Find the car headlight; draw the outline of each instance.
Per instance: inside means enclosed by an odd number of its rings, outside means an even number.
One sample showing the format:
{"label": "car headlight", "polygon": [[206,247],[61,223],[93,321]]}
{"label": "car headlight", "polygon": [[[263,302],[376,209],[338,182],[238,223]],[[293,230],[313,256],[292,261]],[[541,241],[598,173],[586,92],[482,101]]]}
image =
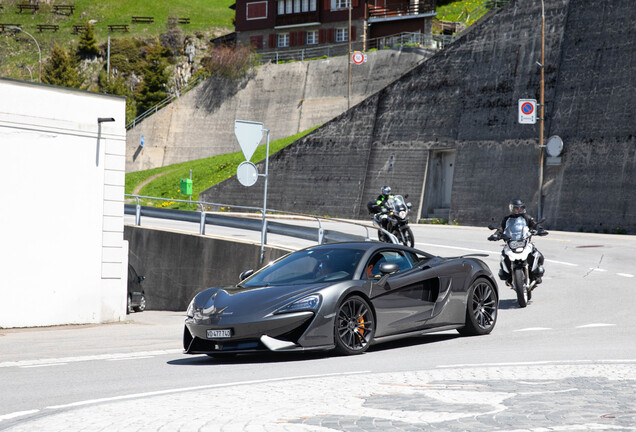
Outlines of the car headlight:
{"label": "car headlight", "polygon": [[195,307],[195,303],[194,298],[190,303],[187,309],[186,315],[188,316],[186,317],[192,318],[194,317]]}
{"label": "car headlight", "polygon": [[294,312],[305,311],[316,311],[320,305],[321,299],[320,295],[316,294],[312,294],[312,295],[302,298],[291,303],[283,307],[275,312],[277,314]]}

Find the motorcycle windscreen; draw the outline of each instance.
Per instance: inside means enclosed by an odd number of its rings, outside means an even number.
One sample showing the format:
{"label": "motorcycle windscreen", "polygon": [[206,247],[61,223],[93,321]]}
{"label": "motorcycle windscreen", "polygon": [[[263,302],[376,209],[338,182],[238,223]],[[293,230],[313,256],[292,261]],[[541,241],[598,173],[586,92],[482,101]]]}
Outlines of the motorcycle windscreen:
{"label": "motorcycle windscreen", "polygon": [[509,218],[506,224],[506,228],[504,234],[508,236],[512,240],[523,240],[527,235],[529,231],[525,219],[522,217],[518,217],[514,218]]}

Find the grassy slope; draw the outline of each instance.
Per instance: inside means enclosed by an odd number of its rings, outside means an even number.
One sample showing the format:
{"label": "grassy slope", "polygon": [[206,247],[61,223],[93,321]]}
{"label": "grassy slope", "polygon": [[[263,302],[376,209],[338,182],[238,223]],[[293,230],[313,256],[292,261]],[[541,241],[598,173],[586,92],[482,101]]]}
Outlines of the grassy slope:
{"label": "grassy slope", "polygon": [[[149,170],[135,172],[126,174],[125,194],[132,194],[136,187],[141,184],[147,179],[158,174],[164,173],[142,187],[138,194],[169,199],[188,200],[188,196],[180,194],[180,179],[189,178],[192,168],[193,191],[192,200],[198,200],[199,193],[220,182],[235,175],[238,165],[245,160],[242,151],[170,165]],[[318,126],[289,137],[270,142],[270,155],[278,151],[317,128]],[[172,201],[149,201],[143,200],[143,205],[154,205],[158,207],[188,209],[194,209],[194,205],[179,203]],[[264,160],[266,153],[266,144],[258,146],[251,160],[253,162]]]}
{"label": "grassy slope", "polygon": [[[105,44],[109,35],[113,38],[124,36],[146,38],[157,36],[166,30],[169,17],[187,17],[191,20],[190,24],[180,26],[186,34],[198,34],[213,37],[233,31],[233,23],[234,11],[228,8],[235,0],[155,0],[151,1],[133,0],[58,0],[53,3],[76,5],[75,12],[69,16],[55,14],[51,5],[41,3],[39,11],[34,14],[28,12],[18,13],[17,5],[23,0],[3,0],[0,12],[0,23],[17,24],[37,39],[41,49],[43,63],[48,56],[54,41],[66,48],[72,45],[76,46],[79,36],[72,34],[73,25],[85,24],[90,20],[95,20],[95,34],[99,44]],[[0,33],[0,76],[22,79],[28,79],[28,71],[16,67],[20,64],[28,65],[37,78],[38,53],[32,39],[25,35],[13,37],[8,33]],[[129,24],[130,33],[109,32],[107,24]],[[39,33],[36,24],[56,24],[60,26],[58,32],[46,31]],[[132,23],[132,16],[154,16],[154,24]]]}

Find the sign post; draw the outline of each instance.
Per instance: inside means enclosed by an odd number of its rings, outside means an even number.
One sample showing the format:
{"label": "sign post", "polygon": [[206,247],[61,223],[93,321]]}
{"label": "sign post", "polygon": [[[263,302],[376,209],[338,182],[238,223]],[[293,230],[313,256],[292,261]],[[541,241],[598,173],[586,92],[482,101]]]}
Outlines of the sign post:
{"label": "sign post", "polygon": [[[238,120],[235,120],[235,135],[240,145],[246,160],[247,161],[241,163],[237,169],[237,177],[240,183],[248,187],[253,185],[257,182],[257,177],[262,176],[265,178],[264,183],[264,192],[262,217],[260,263],[262,264],[264,257],[264,246],[266,243],[267,225],[266,214],[268,179],[269,145],[269,130],[264,128],[263,123]],[[250,160],[263,137],[263,132],[267,133],[266,147],[265,170],[265,174],[259,174],[256,167]]]}

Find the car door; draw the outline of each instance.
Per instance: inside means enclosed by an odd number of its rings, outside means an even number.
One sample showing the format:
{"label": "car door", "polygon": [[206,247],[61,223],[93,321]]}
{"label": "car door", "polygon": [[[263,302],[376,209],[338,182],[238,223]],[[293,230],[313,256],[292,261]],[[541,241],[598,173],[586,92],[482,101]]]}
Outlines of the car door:
{"label": "car door", "polygon": [[[367,266],[367,277],[373,281],[372,300],[376,311],[377,323],[376,336],[383,336],[416,330],[423,327],[426,321],[432,317],[436,301],[439,295],[440,282],[435,270],[419,264],[416,257],[407,252],[396,250],[390,251],[381,251],[371,258]],[[395,263],[399,266],[399,271],[391,275],[383,282],[378,267],[383,262]]]}

